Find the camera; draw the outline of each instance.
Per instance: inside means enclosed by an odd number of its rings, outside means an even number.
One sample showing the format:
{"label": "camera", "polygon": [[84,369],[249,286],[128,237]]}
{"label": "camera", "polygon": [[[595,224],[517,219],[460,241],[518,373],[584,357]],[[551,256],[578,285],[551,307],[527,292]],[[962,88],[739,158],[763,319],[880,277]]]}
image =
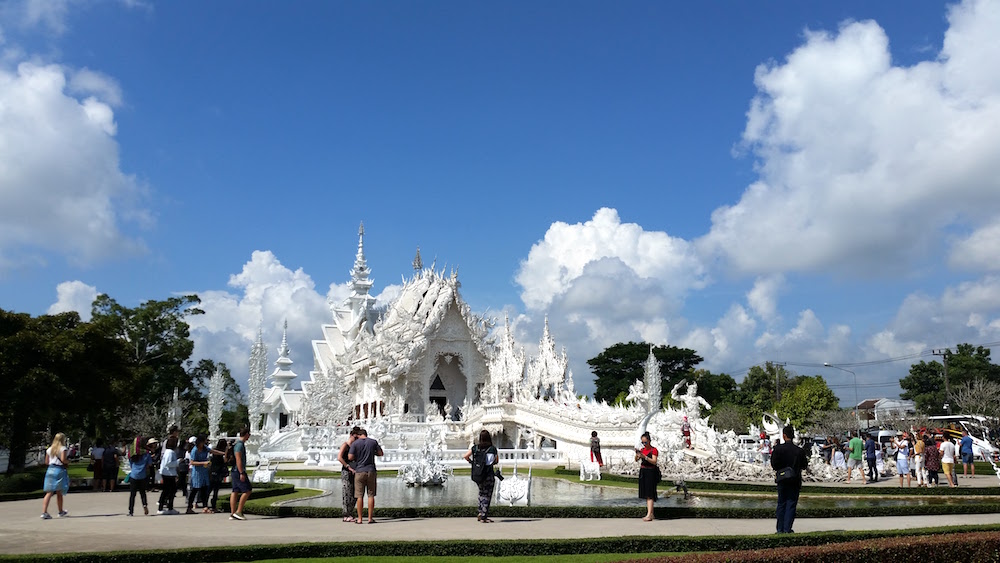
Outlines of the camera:
{"label": "camera", "polygon": [[496,468],[495,472],[495,476],[497,480],[502,481],[504,480],[504,478],[500,470]]}

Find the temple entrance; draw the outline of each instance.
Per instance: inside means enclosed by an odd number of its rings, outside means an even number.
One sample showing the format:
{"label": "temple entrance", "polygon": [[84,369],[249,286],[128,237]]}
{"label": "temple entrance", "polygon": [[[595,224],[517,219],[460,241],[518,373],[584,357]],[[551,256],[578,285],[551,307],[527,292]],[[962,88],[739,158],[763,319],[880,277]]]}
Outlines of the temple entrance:
{"label": "temple entrance", "polygon": [[434,396],[430,397],[431,404],[437,405],[437,412],[442,416],[446,416],[445,409],[447,402],[446,397],[440,396]]}
{"label": "temple entrance", "polygon": [[[438,406],[438,410],[445,416],[450,416],[456,420],[460,417],[458,409],[466,399],[467,389],[467,380],[463,370],[463,362],[461,356],[454,353],[445,352],[438,355],[436,359],[434,372],[430,378],[429,393],[429,400]],[[446,405],[451,405],[451,412],[445,412]]]}

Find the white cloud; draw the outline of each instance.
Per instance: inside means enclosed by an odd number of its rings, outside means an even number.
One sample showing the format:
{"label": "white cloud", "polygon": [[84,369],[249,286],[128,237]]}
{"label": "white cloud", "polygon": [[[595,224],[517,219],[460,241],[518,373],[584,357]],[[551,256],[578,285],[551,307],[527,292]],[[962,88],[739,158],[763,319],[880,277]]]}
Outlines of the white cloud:
{"label": "white cloud", "polygon": [[47,313],[54,314],[71,311],[77,311],[83,321],[90,321],[92,313],[92,305],[98,294],[97,288],[78,280],[61,282],[57,287],[57,301],[48,308]]}
{"label": "white cloud", "polygon": [[121,105],[123,97],[120,86],[115,79],[102,73],[85,68],[71,74],[68,84],[68,91],[74,94],[83,95],[91,95],[109,105],[116,107]]}
{"label": "white cloud", "polygon": [[768,322],[775,320],[777,316],[777,295],[784,285],[785,279],[783,275],[779,274],[774,274],[770,275],[758,277],[754,284],[753,288],[747,293],[747,300],[754,313],[760,318]]}
{"label": "white cloud", "polygon": [[[15,266],[45,262],[45,253],[56,252],[75,264],[88,264],[103,259],[144,252],[144,243],[121,230],[126,220],[144,225],[149,221],[147,210],[137,204],[144,194],[139,182],[120,170],[113,109],[94,95],[81,100],[69,94],[66,70],[59,66],[21,63],[14,72],[0,68],[0,160],[0,272]],[[79,78],[80,88],[120,101],[114,82],[88,70],[71,75]]]}
{"label": "white cloud", "polygon": [[1000,257],[997,252],[1000,247],[1000,216],[990,223],[973,232],[967,237],[954,243],[949,259],[950,265],[955,268],[977,271],[993,271],[1000,270]]}
{"label": "white cloud", "polygon": [[[288,340],[294,372],[305,378],[313,366],[311,341],[322,337],[321,326],[332,322],[329,302],[339,305],[351,294],[349,283],[331,284],[325,294],[318,293],[313,279],[300,268],[294,271],[283,265],[271,251],[254,251],[239,273],[231,275],[228,282],[231,290],[208,290],[196,292],[202,300],[203,315],[190,317],[196,358],[209,358],[226,363],[233,372],[234,378],[242,384],[247,379],[249,351],[260,326],[268,352],[268,359],[273,365],[281,340],[284,321],[288,321]],[[377,306],[398,294],[400,286],[390,285],[377,296]]]}
{"label": "white cloud", "polygon": [[935,254],[944,228],[959,225],[972,229],[1000,213],[1000,64],[1000,42],[995,31],[1000,28],[1000,3],[969,1],[949,11],[950,26],[939,57],[910,67],[894,66],[888,49],[889,38],[875,22],[845,23],[837,33],[807,32],[805,42],[782,62],[759,66],[755,80],[758,90],[748,113],[742,142],[756,156],[760,179],[747,189],[737,204],[718,208],[712,215],[712,229],[698,244],[701,251],[722,257],[736,272],[758,274],[815,271],[834,273],[878,273],[906,271],[914,262]]}
{"label": "white cloud", "polygon": [[42,26],[56,34],[63,34],[67,28],[66,22],[69,10],[70,0],[21,0],[12,2],[14,9],[20,12],[23,24],[29,26]]}
{"label": "white cloud", "polygon": [[[639,225],[632,223],[621,223],[617,211],[609,208],[598,209],[591,221],[572,225],[560,222],[553,223],[546,233],[544,239],[533,246],[526,260],[522,262],[515,281],[523,288],[521,298],[529,309],[540,309],[549,305],[557,298],[572,293],[574,284],[584,277],[586,268],[603,259],[616,259],[636,276],[661,286],[665,294],[679,300],[689,289],[704,285],[704,268],[687,241],[656,231],[646,231]],[[589,297],[576,296],[585,300]]]}

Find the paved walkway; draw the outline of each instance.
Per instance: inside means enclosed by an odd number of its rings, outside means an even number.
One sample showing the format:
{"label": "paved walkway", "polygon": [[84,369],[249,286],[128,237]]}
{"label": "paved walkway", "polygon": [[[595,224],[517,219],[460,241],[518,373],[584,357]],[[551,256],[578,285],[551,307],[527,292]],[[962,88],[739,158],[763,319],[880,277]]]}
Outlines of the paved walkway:
{"label": "paved walkway", "polygon": [[[586,538],[631,535],[752,535],[774,533],[774,523],[770,520],[733,519],[696,519],[662,520],[647,523],[637,519],[561,519],[497,518],[493,524],[480,524],[473,518],[441,518],[384,519],[374,526],[345,523],[337,519],[279,518],[251,516],[244,522],[230,520],[226,514],[205,515],[142,516],[137,497],[137,517],[126,517],[128,492],[102,493],[71,493],[65,499],[69,517],[40,520],[41,499],[0,503],[0,554],[72,552],[77,551],[95,552],[117,549],[151,549],[198,545],[231,545],[235,542],[261,544],[345,541],[357,541],[361,537],[378,537],[399,540],[501,539]],[[894,529],[949,525],[1000,524],[1000,513],[984,515],[798,519],[795,526],[797,532]],[[49,511],[55,515],[56,509],[54,498]]]}

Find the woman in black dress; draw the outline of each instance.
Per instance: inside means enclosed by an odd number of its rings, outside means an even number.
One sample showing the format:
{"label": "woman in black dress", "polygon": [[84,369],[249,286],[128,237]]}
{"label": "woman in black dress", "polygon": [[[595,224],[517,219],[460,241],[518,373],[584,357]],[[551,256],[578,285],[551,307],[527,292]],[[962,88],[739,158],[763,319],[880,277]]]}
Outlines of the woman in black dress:
{"label": "woman in black dress", "polygon": [[635,460],[640,462],[638,493],[639,498],[647,499],[647,513],[643,521],[653,521],[653,505],[657,497],[656,488],[660,476],[657,466],[658,450],[651,445],[651,440],[649,432],[644,432],[641,437],[641,448],[636,449]]}

